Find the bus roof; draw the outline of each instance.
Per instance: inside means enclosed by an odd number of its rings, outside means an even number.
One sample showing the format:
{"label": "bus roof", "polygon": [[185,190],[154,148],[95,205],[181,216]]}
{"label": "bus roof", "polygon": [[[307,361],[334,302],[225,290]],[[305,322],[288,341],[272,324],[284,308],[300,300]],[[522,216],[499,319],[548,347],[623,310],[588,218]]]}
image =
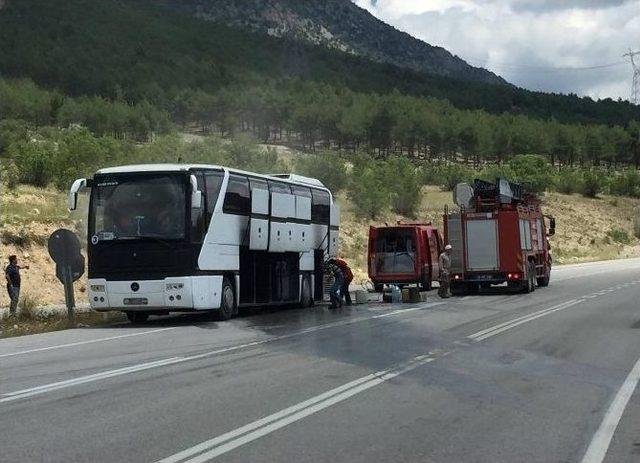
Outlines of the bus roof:
{"label": "bus roof", "polygon": [[260,178],[282,181],[286,183],[316,187],[329,190],[318,179],[300,176],[295,174],[284,174],[266,175],[217,165],[195,164],[157,163],[159,164],[148,164],[128,165],[99,169],[95,174],[110,174],[131,173],[154,172],[185,172],[194,169],[212,169],[225,170],[234,173],[242,174]]}

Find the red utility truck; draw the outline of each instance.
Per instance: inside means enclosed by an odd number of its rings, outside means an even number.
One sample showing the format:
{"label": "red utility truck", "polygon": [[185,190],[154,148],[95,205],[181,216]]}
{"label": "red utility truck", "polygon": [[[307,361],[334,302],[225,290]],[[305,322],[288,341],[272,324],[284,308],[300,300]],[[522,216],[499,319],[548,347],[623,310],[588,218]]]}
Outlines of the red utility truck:
{"label": "red utility truck", "polygon": [[548,236],[555,234],[555,219],[542,213],[539,200],[535,195],[524,192],[523,187],[500,178],[495,184],[479,180],[475,180],[473,188],[467,184],[459,184],[454,191],[454,201],[459,207],[458,212],[445,211],[444,222],[445,241],[452,245],[451,266],[451,288],[454,293],[467,293],[494,285],[506,283],[514,291],[532,292],[537,285],[543,287],[549,284],[552,261]]}
{"label": "red utility truck", "polygon": [[443,237],[431,223],[399,223],[389,226],[369,227],[368,271],[369,276],[375,287],[376,291],[381,292],[384,284],[393,284],[401,286],[418,283],[425,290],[430,290],[431,282],[437,280],[439,275],[438,258],[443,248]]}

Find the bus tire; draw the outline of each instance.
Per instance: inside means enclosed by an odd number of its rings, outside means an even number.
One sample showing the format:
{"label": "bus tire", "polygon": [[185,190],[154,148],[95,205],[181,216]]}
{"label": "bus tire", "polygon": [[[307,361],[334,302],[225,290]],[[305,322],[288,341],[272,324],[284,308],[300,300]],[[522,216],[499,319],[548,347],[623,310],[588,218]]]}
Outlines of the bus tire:
{"label": "bus tire", "polygon": [[233,286],[228,278],[224,276],[221,292],[221,299],[220,308],[214,311],[214,318],[218,321],[225,321],[231,319],[236,312],[235,294]]}
{"label": "bus tire", "polygon": [[141,323],[143,323],[147,321],[149,317],[149,314],[145,312],[130,311],[126,311],[126,315],[129,321],[134,324]]}
{"label": "bus tire", "polygon": [[303,308],[307,308],[313,306],[313,300],[311,288],[311,280],[309,275],[303,275],[302,280],[301,289],[300,306]]}

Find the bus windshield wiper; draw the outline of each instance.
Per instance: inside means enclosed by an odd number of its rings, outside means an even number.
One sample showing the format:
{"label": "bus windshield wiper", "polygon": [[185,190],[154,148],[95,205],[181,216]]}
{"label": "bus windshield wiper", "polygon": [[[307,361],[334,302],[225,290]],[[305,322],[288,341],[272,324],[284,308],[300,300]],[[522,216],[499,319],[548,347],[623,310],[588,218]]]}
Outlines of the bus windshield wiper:
{"label": "bus windshield wiper", "polygon": [[168,241],[157,236],[151,235],[129,235],[125,236],[118,236],[117,239],[120,240],[128,240],[143,239],[152,240],[156,242],[160,243],[169,248],[173,247]]}

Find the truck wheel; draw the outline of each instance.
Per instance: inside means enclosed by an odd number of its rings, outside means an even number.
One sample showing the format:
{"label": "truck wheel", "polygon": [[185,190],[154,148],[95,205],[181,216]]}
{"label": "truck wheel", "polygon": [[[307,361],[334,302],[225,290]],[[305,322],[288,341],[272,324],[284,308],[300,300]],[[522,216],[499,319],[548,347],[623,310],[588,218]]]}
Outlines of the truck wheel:
{"label": "truck wheel", "polygon": [[537,283],[539,287],[546,287],[549,285],[551,268],[549,267],[545,267],[545,273],[543,277],[537,278]]}
{"label": "truck wheel", "polygon": [[304,275],[302,280],[301,291],[300,306],[303,308],[307,308],[313,306],[313,300],[311,292],[311,286],[310,279],[309,275]]}
{"label": "truck wheel", "polygon": [[232,284],[231,283],[228,278],[224,277],[223,281],[221,293],[221,304],[219,309],[213,312],[214,319],[218,321],[224,321],[228,320],[233,317],[236,312],[235,296]]}
{"label": "truck wheel", "polygon": [[145,312],[129,311],[127,311],[126,314],[127,317],[130,322],[135,324],[139,323],[143,323],[147,321],[149,317],[149,314]]}
{"label": "truck wheel", "polygon": [[384,289],[384,284],[374,284],[374,291],[377,293],[382,293]]}
{"label": "truck wheel", "polygon": [[460,283],[456,284],[450,284],[450,291],[452,295],[459,296],[463,296],[467,294],[467,292],[468,286],[464,284],[458,284]]}

